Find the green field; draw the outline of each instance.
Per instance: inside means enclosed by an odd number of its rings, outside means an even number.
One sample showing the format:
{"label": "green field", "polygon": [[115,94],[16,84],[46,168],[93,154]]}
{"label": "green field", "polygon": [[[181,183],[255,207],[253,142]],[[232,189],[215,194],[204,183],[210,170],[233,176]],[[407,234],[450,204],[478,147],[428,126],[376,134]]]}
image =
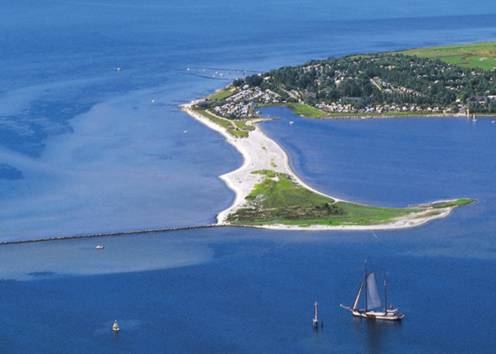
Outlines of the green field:
{"label": "green field", "polygon": [[496,67],[496,42],[487,42],[483,43],[460,45],[443,46],[427,48],[413,49],[400,52],[401,54],[419,56],[419,57],[436,58],[450,64],[456,65],[467,68],[474,68],[486,70],[494,70]]}
{"label": "green field", "polygon": [[255,129],[252,125],[248,125],[246,120],[232,120],[221,117],[209,111],[201,109],[195,108],[193,110],[198,113],[207,118],[216,124],[224,128],[231,135],[238,138],[244,138],[248,137],[250,131],[252,131]]}
{"label": "green field", "polygon": [[445,208],[470,204],[471,200],[465,199],[407,208],[384,208],[357,204],[346,202],[336,202],[332,199],[313,192],[294,182],[288,175],[271,171],[258,171],[265,176],[263,181],[257,185],[247,198],[247,205],[239,209],[228,217],[228,222],[239,225],[262,225],[279,224],[303,226],[320,225],[375,225],[391,222],[400,217],[417,212],[428,211],[430,215],[434,216],[443,212]]}
{"label": "green field", "polygon": [[229,97],[233,95],[236,91],[236,88],[232,87],[227,87],[229,88],[224,88],[217,91],[207,97],[208,100],[219,101],[224,100]]}
{"label": "green field", "polygon": [[295,114],[308,118],[324,118],[329,116],[329,113],[323,111],[310,105],[303,103],[288,103],[287,105]]}

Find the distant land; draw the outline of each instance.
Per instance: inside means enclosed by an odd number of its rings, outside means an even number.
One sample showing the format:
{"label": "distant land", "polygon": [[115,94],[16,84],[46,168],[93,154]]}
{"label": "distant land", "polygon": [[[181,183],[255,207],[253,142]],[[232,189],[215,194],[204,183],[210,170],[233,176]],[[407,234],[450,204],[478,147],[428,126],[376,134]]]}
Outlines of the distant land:
{"label": "distant land", "polygon": [[470,69],[495,70],[496,68],[496,42],[484,42],[465,45],[456,45],[432,47],[427,48],[413,49],[400,52],[402,54],[441,60],[446,63],[459,66]]}
{"label": "distant land", "polygon": [[350,56],[311,61],[302,65],[282,68],[236,80],[226,88],[217,92],[200,103],[197,107],[225,118],[236,119],[246,119],[259,117],[257,107],[268,105],[286,105],[302,116],[315,118],[334,117],[359,117],[421,115],[451,115],[496,114],[496,42],[477,44],[416,49],[399,52],[392,52]]}
{"label": "distant land", "polygon": [[272,228],[322,230],[329,229],[367,230],[372,229],[394,229],[418,226],[435,219],[448,216],[454,208],[473,203],[472,199],[464,198],[433,202],[402,208],[386,208],[352,203],[319,192],[301,180],[290,167],[286,152],[256,125],[262,118],[257,110],[262,106],[285,105],[301,116],[314,118],[391,117],[407,116],[496,114],[496,42],[467,45],[414,49],[405,51],[357,55],[313,61],[297,66],[285,67],[235,80],[233,83],[205,98],[183,105],[183,110],[196,119],[222,134],[244,157],[244,166],[221,177],[237,195],[233,205],[218,215],[218,224],[253,226]]}

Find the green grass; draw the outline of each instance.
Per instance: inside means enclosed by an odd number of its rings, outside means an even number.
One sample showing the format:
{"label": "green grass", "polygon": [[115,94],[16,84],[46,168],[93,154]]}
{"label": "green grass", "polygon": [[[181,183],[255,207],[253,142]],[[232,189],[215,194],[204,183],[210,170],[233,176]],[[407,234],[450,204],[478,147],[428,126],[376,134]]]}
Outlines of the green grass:
{"label": "green grass", "polygon": [[434,208],[439,208],[456,207],[468,205],[473,203],[475,201],[474,200],[467,198],[461,198],[459,199],[450,201],[446,201],[433,203],[430,205]]}
{"label": "green grass", "polygon": [[303,103],[288,103],[287,105],[295,114],[308,118],[324,118],[329,116],[329,114],[328,113],[314,107],[310,105]]}
{"label": "green grass", "polygon": [[450,64],[456,65],[467,68],[473,68],[487,70],[494,70],[496,67],[496,42],[486,42],[482,43],[461,45],[456,45],[444,46],[425,48],[413,49],[400,52],[401,54],[438,59]]}
{"label": "green grass", "polygon": [[349,225],[376,225],[394,221],[396,219],[412,213],[422,211],[422,208],[385,208],[370,206],[356,204],[345,202],[338,202],[334,204],[339,210],[342,210],[342,214],[332,215],[322,218],[307,218],[300,220],[285,220],[279,223],[283,224],[303,226],[322,225],[338,226]]}
{"label": "green grass", "polygon": [[254,172],[265,176],[264,180],[256,186],[246,199],[247,203],[245,207],[240,208],[228,217],[229,223],[241,225],[260,225],[281,224],[302,226],[321,225],[376,225],[391,222],[400,217],[410,214],[423,211],[429,212],[433,216],[440,214],[445,208],[465,205],[471,203],[471,199],[465,199],[407,208],[386,208],[356,204],[347,202],[336,202],[332,199],[313,192],[294,182],[288,175],[268,170]]}
{"label": "green grass", "polygon": [[217,101],[225,100],[227,98],[231,96],[236,92],[236,88],[234,87],[227,87],[229,88],[224,88],[217,91],[207,97],[207,99]]}
{"label": "green grass", "polygon": [[239,119],[237,120],[231,120],[231,121],[238,129],[247,131],[251,131],[255,130],[255,127],[252,125],[246,124],[250,121],[246,119]]}
{"label": "green grass", "polygon": [[271,170],[257,170],[259,171],[255,171],[251,173],[256,174],[265,175],[267,177],[272,178],[276,177],[278,175],[275,171]]}
{"label": "green grass", "polygon": [[221,117],[212,113],[212,112],[202,109],[194,108],[194,111],[198,113],[207,118],[216,124],[226,129],[227,132],[231,135],[238,138],[244,138],[248,137],[250,131],[254,130],[255,128],[247,124],[248,120],[232,120]]}

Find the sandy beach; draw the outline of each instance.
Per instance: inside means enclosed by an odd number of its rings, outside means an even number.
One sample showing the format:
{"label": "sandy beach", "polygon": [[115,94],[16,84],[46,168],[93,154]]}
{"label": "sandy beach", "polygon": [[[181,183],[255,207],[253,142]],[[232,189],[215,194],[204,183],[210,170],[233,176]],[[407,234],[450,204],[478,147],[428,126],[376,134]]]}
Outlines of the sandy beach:
{"label": "sandy beach", "polygon": [[[231,206],[217,215],[217,225],[228,225],[227,216],[245,204],[245,199],[257,184],[263,181],[263,175],[252,173],[261,170],[271,170],[289,175],[298,184],[318,194],[331,198],[336,201],[340,201],[340,199],[323,193],[313,188],[300,179],[291,168],[289,164],[288,156],[282,147],[264,133],[255,121],[251,122],[255,128],[247,138],[237,138],[231,135],[222,127],[196,112],[191,108],[200,101],[193,101],[181,106],[182,110],[195,119],[224,136],[227,142],[232,145],[242,154],[244,162],[241,167],[220,177],[235,194],[235,200]],[[454,208],[447,208],[442,212],[433,216],[430,209],[417,213],[413,213],[395,220],[389,223],[372,225],[342,225],[338,226],[324,225],[315,225],[306,227],[289,225],[261,225],[257,227],[268,229],[289,230],[389,230],[416,227],[433,220],[443,218],[449,215]]]}

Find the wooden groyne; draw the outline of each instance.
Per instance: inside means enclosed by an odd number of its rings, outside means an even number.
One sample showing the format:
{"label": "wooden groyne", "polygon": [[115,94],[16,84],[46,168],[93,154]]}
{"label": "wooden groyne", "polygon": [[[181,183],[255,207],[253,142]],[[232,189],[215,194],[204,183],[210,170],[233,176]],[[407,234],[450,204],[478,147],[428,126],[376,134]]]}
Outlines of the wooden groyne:
{"label": "wooden groyne", "polygon": [[206,229],[217,228],[234,227],[236,226],[217,224],[209,224],[205,225],[183,226],[147,229],[124,231],[108,232],[84,234],[70,235],[51,236],[25,240],[14,240],[0,241],[0,246],[5,245],[36,243],[67,240],[80,240],[97,238],[108,237],[119,237],[136,235],[136,236],[155,233],[163,233],[185,231]]}

